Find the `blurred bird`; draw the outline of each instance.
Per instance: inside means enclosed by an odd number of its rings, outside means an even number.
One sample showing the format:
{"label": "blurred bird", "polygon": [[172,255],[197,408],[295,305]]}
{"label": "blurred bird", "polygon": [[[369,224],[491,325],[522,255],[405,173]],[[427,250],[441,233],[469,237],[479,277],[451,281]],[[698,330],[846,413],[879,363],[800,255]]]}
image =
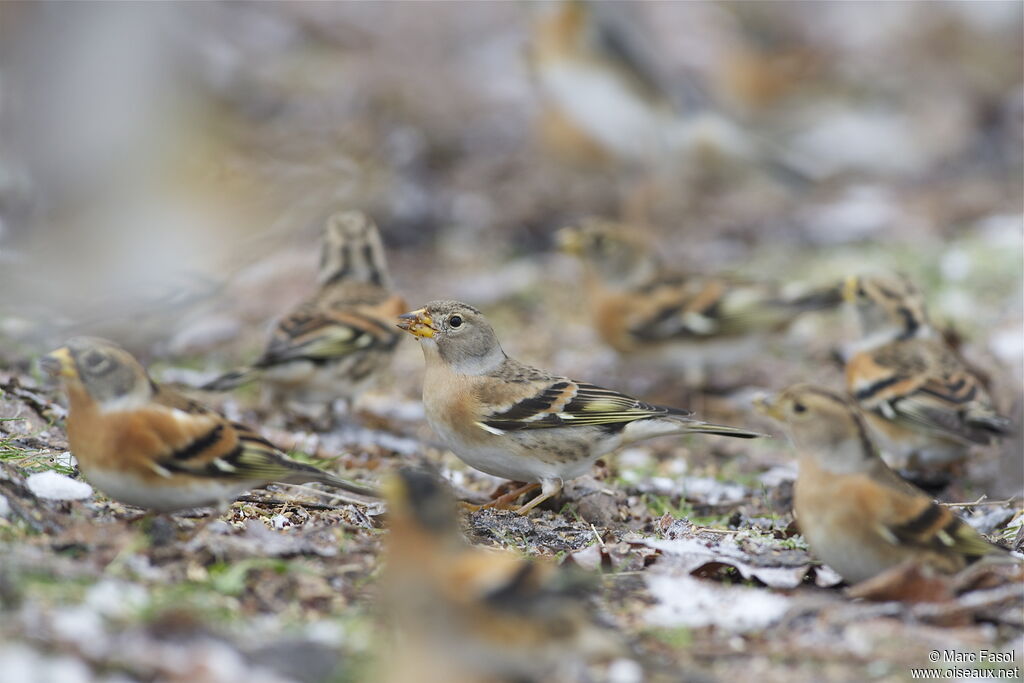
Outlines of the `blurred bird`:
{"label": "blurred bird", "polygon": [[386,482],[389,524],[384,578],[384,602],[393,625],[400,635],[400,646],[387,655],[391,681],[467,682],[580,680],[572,668],[622,656],[626,650],[613,631],[596,623],[585,601],[592,582],[580,572],[568,571],[549,562],[529,561],[513,553],[470,547],[459,533],[454,499],[446,486],[434,476],[421,471],[401,469]]}
{"label": "blurred bird", "polygon": [[428,421],[448,447],[467,464],[488,474],[528,483],[495,502],[501,506],[540,485],[541,493],[517,510],[523,515],[561,490],[563,482],[585,474],[598,458],[626,444],[658,436],[701,433],[747,438],[762,436],[756,432],[694,420],[688,411],[646,404],[630,396],[533,368],[506,356],[491,326],[479,310],[461,302],[436,301],[401,317],[399,326],[418,338],[426,361],[423,401]]}
{"label": "blurred bird", "polygon": [[67,433],[70,449],[85,477],[103,493],[123,503],[161,512],[211,505],[224,508],[242,492],[274,482],[293,483],[318,482],[361,496],[354,501],[368,503],[363,497],[378,497],[374,490],[348,482],[317,468],[291,460],[258,434],[179,394],[157,385],[132,355],[107,340],[78,336],[40,360],[43,370],[60,378],[69,398]]}
{"label": "blurred bird", "polygon": [[654,356],[684,368],[688,385],[703,385],[707,367],[728,365],[752,356],[762,347],[765,335],[782,330],[804,312],[835,307],[842,302],[840,285],[793,294],[776,284],[741,281],[730,277],[685,274],[664,269],[646,243],[625,225],[591,218],[580,225],[563,229],[557,234],[562,250],[582,258],[584,269],[584,288],[593,324],[603,340],[620,353]]}
{"label": "blurred bird", "polygon": [[766,145],[708,106],[706,97],[698,95],[691,86],[685,98],[674,96],[682,89],[671,85],[645,47],[649,39],[625,11],[614,3],[592,3],[570,0],[541,8],[534,23],[527,59],[545,107],[545,129],[556,148],[570,151],[571,156],[590,160],[602,155],[628,163],[658,166],[728,159],[755,161],[782,172],[787,179],[805,180],[814,175],[809,164],[782,159],[782,154],[769,154]]}
{"label": "blurred bird", "polygon": [[927,469],[964,460],[973,444],[986,444],[1013,431],[1011,422],[995,410],[983,384],[958,355],[936,333],[929,321],[921,292],[904,276],[854,276],[847,279],[843,295],[856,309],[863,333],[846,365],[847,389],[859,404],[893,466],[913,470]]}
{"label": "blurred bird", "polygon": [[249,367],[230,372],[204,385],[202,389],[216,391],[228,390],[258,378],[269,388],[272,401],[282,397],[299,403],[330,407],[334,400],[341,399],[349,404],[379,379],[389,366],[393,352],[401,337],[393,328],[393,319],[406,309],[405,301],[394,293],[378,229],[369,217],[359,211],[345,211],[333,215],[326,221],[318,281],[320,288],[316,295],[279,320],[262,355]]}
{"label": "blurred bird", "polygon": [[798,524],[813,552],[849,582],[860,582],[907,561],[917,561],[943,572],[954,573],[980,557],[1006,555],[1003,549],[989,542],[950,511],[895,474],[878,455],[858,410],[847,398],[831,391],[808,385],[796,385],[780,393],[775,399],[760,401],[759,409],[784,423],[799,457],[799,474],[794,493],[794,506]]}

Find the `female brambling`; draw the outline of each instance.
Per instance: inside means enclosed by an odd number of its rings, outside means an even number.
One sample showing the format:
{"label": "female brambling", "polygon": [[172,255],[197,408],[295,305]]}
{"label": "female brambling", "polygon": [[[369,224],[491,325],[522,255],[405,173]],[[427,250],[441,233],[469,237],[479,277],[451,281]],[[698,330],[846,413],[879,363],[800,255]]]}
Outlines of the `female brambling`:
{"label": "female brambling", "polygon": [[799,473],[794,492],[794,506],[798,524],[813,552],[849,582],[860,582],[907,561],[917,561],[945,572],[955,572],[982,556],[1004,553],[950,511],[898,476],[878,455],[859,412],[849,400],[834,392],[809,385],[797,385],[782,392],[773,400],[760,402],[762,411],[784,423],[799,457]]}
{"label": "female brambling", "polygon": [[784,328],[804,312],[837,306],[842,301],[839,286],[792,295],[784,293],[781,287],[765,283],[744,282],[719,276],[700,276],[668,271],[661,266],[643,240],[626,226],[592,218],[578,226],[563,228],[558,235],[562,250],[580,257],[584,266],[584,288],[594,326],[604,341],[621,353],[652,355],[680,365],[686,370],[688,383],[701,385],[707,367],[726,365],[750,356],[763,346],[763,337]]}
{"label": "female brambling", "polygon": [[158,386],[130,353],[106,340],[78,336],[40,361],[44,370],[61,378],[69,400],[67,433],[70,449],[86,478],[107,496],[131,505],[162,512],[209,505],[225,506],[242,492],[274,482],[295,483],[318,482],[362,496],[378,497],[374,490],[353,484],[312,466],[293,461],[252,430],[166,388]]}
{"label": "female brambling", "polygon": [[989,444],[994,438],[1011,433],[1011,422],[996,412],[982,383],[957,354],[940,339],[929,322],[922,295],[909,280],[901,276],[848,277],[843,296],[855,306],[863,335],[846,364],[847,391],[856,399],[894,466],[913,470],[963,460],[972,444]]}
{"label": "female brambling", "polygon": [[448,447],[468,465],[493,475],[534,484],[519,492],[541,485],[542,493],[518,510],[524,514],[560,491],[564,481],[583,475],[599,457],[627,444],[657,436],[691,433],[703,433],[748,438],[762,436],[756,432],[694,420],[688,411],[646,404],[630,396],[533,368],[506,356],[491,326],[478,309],[456,301],[437,301],[400,317],[399,327],[418,337],[427,363],[422,397],[428,421]]}
{"label": "female brambling", "polygon": [[258,378],[267,384],[273,398],[289,397],[301,404],[327,405],[339,398],[350,402],[377,380],[388,365],[401,335],[393,330],[392,320],[406,308],[404,300],[393,292],[378,229],[369,217],[359,211],[346,211],[332,215],[326,223],[318,281],[320,288],[316,295],[279,320],[261,357],[247,368],[230,372],[204,385],[205,390],[228,390]]}
{"label": "female brambling", "polygon": [[401,469],[385,483],[389,521],[384,580],[384,599],[393,622],[402,632],[401,656],[392,661],[392,681],[568,680],[563,667],[576,657],[588,662],[598,658],[611,659],[624,649],[612,632],[595,624],[586,608],[585,593],[589,583],[584,576],[545,562],[529,561],[511,552],[469,547],[458,529],[455,500],[446,486],[434,476],[421,471]]}
{"label": "female brambling", "polygon": [[691,83],[680,89],[648,48],[652,40],[633,15],[613,3],[566,0],[538,10],[527,55],[528,64],[545,109],[545,136],[555,149],[583,161],[614,159],[624,163],[673,168],[683,163],[701,171],[723,160],[757,163],[783,181],[803,183],[821,173],[810,160],[793,158],[793,152],[773,149],[716,109],[710,99]]}

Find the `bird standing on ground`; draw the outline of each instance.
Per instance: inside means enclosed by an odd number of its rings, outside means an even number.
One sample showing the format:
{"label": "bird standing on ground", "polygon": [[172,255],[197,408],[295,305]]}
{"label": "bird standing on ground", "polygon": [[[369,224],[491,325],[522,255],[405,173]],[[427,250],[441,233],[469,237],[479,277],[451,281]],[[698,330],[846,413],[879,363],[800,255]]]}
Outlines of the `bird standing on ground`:
{"label": "bird standing on ground", "polygon": [[592,218],[576,226],[564,228],[557,234],[561,249],[582,259],[584,270],[584,289],[593,325],[605,342],[622,354],[652,356],[683,368],[689,386],[703,386],[708,368],[732,364],[753,356],[764,344],[765,336],[783,329],[803,313],[837,307],[842,301],[840,285],[790,293],[777,284],[741,281],[735,278],[680,273],[663,268],[644,240],[626,225]]}
{"label": "bird standing on ground", "polygon": [[972,445],[983,445],[1012,432],[1011,421],[996,411],[981,381],[934,330],[927,316],[923,296],[907,278],[900,276],[853,276],[846,281],[844,296],[856,309],[863,333],[846,365],[847,389],[860,406],[894,467],[923,470],[963,461]]}
{"label": "bird standing on ground", "polygon": [[132,355],[107,340],[77,336],[41,360],[42,369],[61,379],[69,400],[67,434],[70,449],[86,479],[111,498],[138,507],[163,512],[210,505],[225,507],[241,493],[273,482],[292,483],[318,482],[358,495],[358,502],[367,502],[364,497],[377,497],[376,491],[349,482],[317,468],[291,460],[255,432],[183,396],[156,384]]}
{"label": "bird standing on ground", "polygon": [[860,582],[907,561],[916,561],[947,573],[956,572],[981,556],[1005,554],[951,512],[893,472],[877,454],[858,409],[846,398],[831,391],[808,385],[797,385],[780,393],[774,400],[760,402],[761,411],[784,423],[799,457],[799,473],[794,492],[794,507],[798,524],[813,552],[849,582]]}
{"label": "bird standing on ground", "polygon": [[203,386],[204,390],[228,390],[258,378],[267,386],[273,402],[283,399],[330,410],[331,403],[340,398],[350,404],[385,373],[401,335],[393,329],[393,319],[407,308],[404,301],[393,289],[378,228],[369,217],[358,211],[345,211],[333,215],[326,221],[318,281],[320,288],[316,295],[279,320],[263,353],[251,366],[225,374]]}
{"label": "bird standing on ground", "polygon": [[652,405],[611,390],[548,373],[507,357],[490,325],[481,312],[463,302],[437,301],[401,317],[398,325],[418,338],[426,361],[423,401],[428,422],[450,449],[467,464],[486,473],[528,484],[512,494],[520,495],[541,485],[542,493],[518,509],[523,515],[561,490],[563,482],[585,474],[599,457],[627,444],[657,436],[700,433],[747,438],[762,436],[756,432],[698,421],[687,411]]}
{"label": "bird standing on ground", "polygon": [[787,178],[804,180],[814,175],[807,161],[780,160],[781,154],[769,154],[764,144],[707,104],[709,99],[695,90],[670,83],[648,46],[651,39],[621,5],[569,0],[538,9],[528,53],[529,66],[544,106],[543,130],[554,147],[582,160],[608,158],[649,167],[706,166],[706,162],[724,159],[753,161],[785,173]]}
{"label": "bird standing on ground", "polygon": [[470,547],[459,532],[454,497],[439,479],[423,471],[404,469],[394,474],[384,485],[388,500],[389,533],[386,544],[382,599],[394,626],[401,634],[400,647],[388,655],[389,681],[419,680],[444,682],[580,680],[573,668],[623,656],[626,650],[613,631],[596,623],[587,606],[588,577],[547,562],[528,560],[510,552]]}

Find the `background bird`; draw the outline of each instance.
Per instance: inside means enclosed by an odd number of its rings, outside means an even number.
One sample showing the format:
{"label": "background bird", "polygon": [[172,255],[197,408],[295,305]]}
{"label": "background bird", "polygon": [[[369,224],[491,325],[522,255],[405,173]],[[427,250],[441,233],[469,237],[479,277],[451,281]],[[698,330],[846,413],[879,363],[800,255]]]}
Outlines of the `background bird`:
{"label": "background bird", "polygon": [[666,168],[707,165],[716,161],[739,160],[762,165],[789,180],[805,180],[814,176],[813,165],[805,160],[786,159],[780,150],[769,150],[767,143],[750,134],[710,105],[710,99],[691,83],[673,82],[664,72],[650,44],[652,39],[621,4],[570,1],[549,4],[536,12],[527,59],[544,107],[543,131],[556,148],[582,160],[617,159],[624,163]]}
{"label": "background bird", "polygon": [[103,493],[123,503],[161,512],[212,505],[224,508],[241,493],[274,482],[294,483],[319,482],[359,496],[360,503],[378,494],[372,489],[357,485],[312,466],[293,461],[252,430],[154,382],[130,353],[106,340],[78,336],[40,361],[44,370],[61,378],[69,400],[67,431],[69,447],[85,477]]}
{"label": "background bird", "polygon": [[645,239],[627,225],[599,219],[589,219],[576,226],[564,228],[557,234],[562,251],[578,256],[584,265],[584,289],[593,325],[606,343],[621,353],[653,357],[684,369],[688,385],[704,386],[708,369],[740,363],[755,356],[768,334],[780,331],[805,312],[833,308],[842,302],[840,285],[790,292],[780,284],[748,281],[722,275],[689,274],[664,268]]}
{"label": "background bird", "polygon": [[544,561],[530,561],[510,552],[470,547],[459,532],[454,499],[444,482],[424,471],[401,469],[384,484],[389,506],[389,524],[383,581],[385,609],[398,636],[387,652],[386,661],[390,681],[535,681],[578,680],[588,663],[607,662],[628,652],[614,631],[596,622],[586,597],[593,584],[580,572],[566,570]]}
{"label": "background bird", "polygon": [[492,327],[480,311],[462,302],[437,301],[401,317],[400,326],[418,338],[427,364],[422,395],[428,421],[447,446],[467,464],[490,474],[529,484],[512,494],[520,495],[540,484],[542,492],[518,510],[524,514],[560,491],[564,482],[586,473],[598,458],[626,444],[658,436],[699,433],[749,438],[762,436],[756,432],[694,420],[688,411],[652,405],[621,393],[536,369],[506,356]]}
{"label": "background bird", "polygon": [[927,315],[922,293],[904,276],[856,276],[848,279],[844,291],[845,298],[856,308],[862,335],[846,365],[847,388],[863,410],[892,465],[913,470],[927,470],[963,460],[973,445],[983,445],[1012,432],[1011,421],[997,412],[982,382],[963,360],[935,331]]}
{"label": "background bird", "polygon": [[279,320],[262,355],[248,367],[228,373],[202,386],[205,390],[224,391],[257,379],[264,384],[273,403],[288,401],[330,413],[334,400],[342,399],[349,407],[362,392],[377,382],[389,367],[393,352],[401,337],[393,328],[393,319],[406,309],[404,299],[394,292],[377,226],[362,212],[346,211],[332,215],[325,224],[317,294]]}
{"label": "background bird", "polygon": [[762,411],[783,422],[799,458],[799,473],[794,492],[794,508],[800,529],[814,553],[850,582],[860,582],[907,561],[924,564],[943,572],[958,572],[970,562],[989,555],[1002,556],[1006,551],[990,542],[956,516],[949,508],[938,505],[926,494],[900,478],[880,459],[857,408],[842,395],[810,385],[796,385],[780,393],[775,399],[761,402]]}

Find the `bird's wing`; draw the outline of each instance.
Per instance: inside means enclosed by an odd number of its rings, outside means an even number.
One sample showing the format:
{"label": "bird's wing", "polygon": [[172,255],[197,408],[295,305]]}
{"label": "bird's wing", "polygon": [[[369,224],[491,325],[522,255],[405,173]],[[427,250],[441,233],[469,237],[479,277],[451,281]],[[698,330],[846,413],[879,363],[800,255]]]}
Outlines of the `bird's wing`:
{"label": "bird's wing", "polygon": [[971,557],[978,557],[1003,551],[999,547],[989,542],[948,508],[939,505],[920,493],[900,493],[894,492],[890,514],[884,525],[883,533],[891,542],[945,554],[951,553]]}
{"label": "bird's wing", "polygon": [[986,444],[993,435],[1008,432],[1009,422],[990,409],[988,398],[979,379],[965,368],[953,352],[936,343],[932,344],[925,340],[913,339],[887,345],[879,349],[863,351],[853,357],[848,364],[847,377],[849,389],[864,408],[874,411],[890,419],[899,420],[961,440]]}
{"label": "bird's wing", "polygon": [[485,391],[481,393],[487,404],[478,425],[489,431],[500,432],[572,426],[597,425],[623,425],[639,419],[672,415],[686,417],[688,412],[648,404],[615,391],[561,377],[551,377],[532,381],[507,400],[497,401]]}

